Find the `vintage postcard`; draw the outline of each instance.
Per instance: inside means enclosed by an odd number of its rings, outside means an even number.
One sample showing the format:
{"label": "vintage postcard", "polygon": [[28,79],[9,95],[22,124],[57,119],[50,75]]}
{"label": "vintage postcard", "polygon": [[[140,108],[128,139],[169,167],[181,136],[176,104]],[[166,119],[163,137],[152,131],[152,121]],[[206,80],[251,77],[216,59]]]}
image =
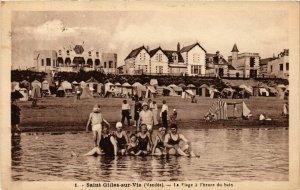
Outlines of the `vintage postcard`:
{"label": "vintage postcard", "polygon": [[175,189],[286,189],[295,190],[300,188],[299,157],[299,2],[209,2],[187,1],[131,1],[67,2],[1,2],[1,73],[0,77],[1,103],[1,189]]}

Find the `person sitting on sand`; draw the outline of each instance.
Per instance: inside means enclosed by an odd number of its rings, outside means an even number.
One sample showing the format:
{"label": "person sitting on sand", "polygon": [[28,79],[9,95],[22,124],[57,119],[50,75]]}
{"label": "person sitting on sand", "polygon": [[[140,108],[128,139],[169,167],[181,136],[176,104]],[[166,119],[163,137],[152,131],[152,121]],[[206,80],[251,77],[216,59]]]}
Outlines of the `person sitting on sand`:
{"label": "person sitting on sand", "polygon": [[99,144],[99,148],[98,146],[93,148],[92,150],[85,154],[83,155],[86,156],[92,156],[96,154],[100,155],[104,154],[106,156],[112,157],[117,156],[117,144],[115,138],[111,135],[109,131],[109,127],[105,125],[104,124],[102,131],[102,136]]}
{"label": "person sitting on sand", "polygon": [[98,104],[94,105],[93,110],[90,114],[89,117],[86,127],[86,131],[88,132],[88,128],[91,122],[92,127],[93,137],[95,144],[95,146],[98,146],[100,142],[101,138],[102,124],[102,122],[105,122],[108,126],[110,125],[104,118],[101,112],[100,111],[100,107]]}
{"label": "person sitting on sand", "polygon": [[154,143],[152,151],[152,155],[161,155],[165,154],[165,149],[164,140],[166,133],[166,129],[164,127],[160,127],[158,130],[159,132],[156,137],[154,141]]}
{"label": "person sitting on sand", "polygon": [[142,152],[141,151],[139,148],[137,138],[135,134],[131,134],[130,137],[130,142],[127,148],[127,154],[130,155],[138,155]]}
{"label": "person sitting on sand", "polygon": [[142,124],[141,126],[141,130],[137,135],[139,150],[140,150],[139,154],[136,155],[148,155],[152,147],[152,140],[148,131],[147,130],[147,126],[146,124]]}
{"label": "person sitting on sand", "polygon": [[[167,150],[167,154],[173,155],[190,156],[195,156],[195,155],[191,149],[191,144],[185,137],[185,136],[177,132],[177,124],[174,124],[174,123],[170,125],[170,128],[171,132],[165,135],[164,144]],[[185,143],[185,145],[180,147],[179,145],[180,141],[184,141]]]}
{"label": "person sitting on sand", "polygon": [[118,150],[118,154],[125,155],[126,151],[126,147],[128,143],[128,138],[126,132],[121,128],[123,127],[121,122],[117,122],[116,125],[116,130],[114,134],[115,139],[117,143]]}

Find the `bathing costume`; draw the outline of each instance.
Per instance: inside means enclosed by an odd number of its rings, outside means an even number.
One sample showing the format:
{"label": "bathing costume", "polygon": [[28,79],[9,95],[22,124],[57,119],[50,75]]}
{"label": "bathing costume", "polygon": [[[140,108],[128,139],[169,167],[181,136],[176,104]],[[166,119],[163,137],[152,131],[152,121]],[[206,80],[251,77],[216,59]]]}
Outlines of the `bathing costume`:
{"label": "bathing costume", "polygon": [[172,145],[176,145],[179,144],[180,140],[181,140],[179,135],[178,133],[178,137],[177,140],[174,140],[169,132],[170,137],[168,141],[168,144]]}
{"label": "bathing costume", "polygon": [[127,148],[126,147],[126,143],[127,145],[126,140],[126,139],[124,135],[123,136],[123,132],[121,137],[118,137],[117,133],[115,133],[115,134],[115,138],[117,142],[117,145],[119,150]]}
{"label": "bathing costume", "polygon": [[145,151],[147,151],[147,147],[150,140],[147,134],[146,137],[142,138],[139,134],[138,138],[139,146],[140,150]]}
{"label": "bathing costume", "polygon": [[110,139],[112,135],[108,134],[110,135],[102,136],[102,137],[100,141],[100,148],[102,149],[106,156],[114,156],[114,147]]}

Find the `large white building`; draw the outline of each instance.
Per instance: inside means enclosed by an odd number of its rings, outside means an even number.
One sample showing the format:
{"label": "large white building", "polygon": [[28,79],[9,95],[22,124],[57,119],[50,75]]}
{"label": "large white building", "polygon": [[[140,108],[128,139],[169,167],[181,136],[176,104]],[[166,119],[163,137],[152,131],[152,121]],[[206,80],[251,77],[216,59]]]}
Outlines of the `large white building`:
{"label": "large white building", "polygon": [[197,43],[184,47],[180,50],[180,44],[177,45],[177,50],[165,50],[159,47],[150,51],[144,45],[138,48],[131,51],[129,55],[125,59],[125,69],[124,74],[128,74],[132,75],[137,74],[158,74],[179,75],[183,75],[187,74],[191,76],[196,75],[205,75],[205,50],[197,41]]}
{"label": "large white building", "polygon": [[117,61],[117,54],[113,53],[102,53],[102,62],[101,60],[101,56],[98,50],[91,49],[85,50],[82,45],[77,45],[72,48],[61,50],[42,50],[34,51],[34,59],[35,67],[37,71],[42,71],[46,72],[50,71],[67,72],[76,72],[82,69],[86,71],[95,70],[99,70],[106,73],[116,73]]}
{"label": "large white building", "polygon": [[267,73],[272,76],[280,78],[288,79],[289,75],[289,49],[284,49],[284,51],[280,53],[276,59],[272,60],[267,63]]}

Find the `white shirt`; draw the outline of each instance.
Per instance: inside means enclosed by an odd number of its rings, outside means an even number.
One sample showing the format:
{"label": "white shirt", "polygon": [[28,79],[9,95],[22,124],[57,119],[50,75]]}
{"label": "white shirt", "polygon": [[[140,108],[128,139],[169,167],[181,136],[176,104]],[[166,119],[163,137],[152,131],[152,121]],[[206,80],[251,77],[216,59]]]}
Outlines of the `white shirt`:
{"label": "white shirt", "polygon": [[163,112],[166,111],[168,112],[168,106],[165,104],[163,104],[162,107],[160,114],[160,118],[161,117]]}
{"label": "white shirt", "polygon": [[122,110],[130,110],[130,106],[127,102],[127,104],[122,104]]}

